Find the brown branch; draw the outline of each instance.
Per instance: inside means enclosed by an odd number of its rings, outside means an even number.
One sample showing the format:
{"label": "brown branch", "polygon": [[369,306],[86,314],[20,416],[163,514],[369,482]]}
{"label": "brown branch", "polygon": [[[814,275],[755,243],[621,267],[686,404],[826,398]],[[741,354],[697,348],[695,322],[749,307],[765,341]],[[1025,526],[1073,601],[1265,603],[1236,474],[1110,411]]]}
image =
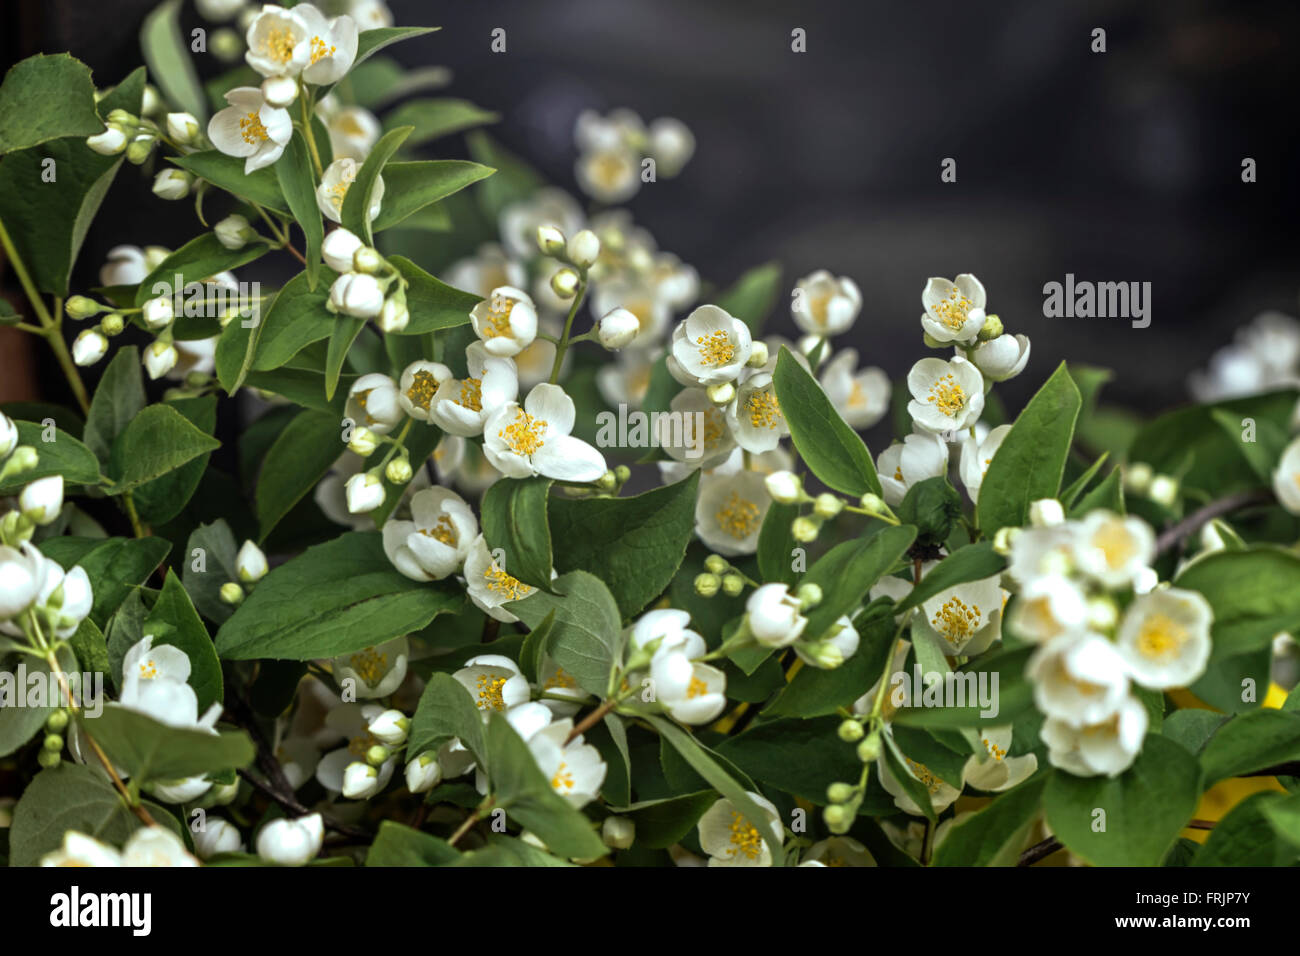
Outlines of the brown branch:
{"label": "brown branch", "polygon": [[489,798],[469,815],[447,840],[448,846],[455,846],[462,837],[466,835],[492,805],[492,799]]}
{"label": "brown branch", "polygon": [[[299,801],[291,794],[286,794],[277,790],[255,776],[249,770],[241,769],[237,774],[254,788],[284,808],[299,816],[305,816],[314,812]],[[350,838],[368,841],[374,837],[369,831],[340,822],[322,813],[322,821],[327,828]]]}
{"label": "brown branch", "polygon": [[1215,519],[1245,506],[1269,501],[1272,497],[1271,493],[1261,490],[1235,493],[1209,503],[1186,517],[1160,534],[1156,543],[1157,554],[1161,554],[1171,549],[1183,539],[1199,530],[1202,526]]}
{"label": "brown branch", "polygon": [[612,712],[618,702],[617,697],[610,697],[573,727],[567,736],[564,742],[566,746],[580,735],[590,729],[602,720],[608,713]]}

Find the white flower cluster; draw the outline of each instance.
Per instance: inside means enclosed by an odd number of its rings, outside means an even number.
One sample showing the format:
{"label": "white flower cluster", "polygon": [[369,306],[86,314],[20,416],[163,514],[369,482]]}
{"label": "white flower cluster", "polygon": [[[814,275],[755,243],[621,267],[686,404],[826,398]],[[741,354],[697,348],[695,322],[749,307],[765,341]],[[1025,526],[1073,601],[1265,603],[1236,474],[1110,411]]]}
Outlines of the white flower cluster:
{"label": "white flower cluster", "polygon": [[1215,351],[1206,370],[1193,372],[1189,377],[1188,384],[1191,393],[1198,402],[1211,402],[1261,393],[1277,389],[1300,386],[1300,321],[1275,310],[1259,314],[1247,325],[1238,329],[1234,342]]}
{"label": "white flower cluster", "polygon": [[679,174],[694,153],[695,139],[689,128],[679,120],[665,116],[646,124],[633,110],[616,109],[606,117],[588,109],[579,115],[575,129],[575,139],[579,152],[574,174],[581,189],[594,199],[611,204],[624,202],[636,195],[644,181],[654,181],[660,173],[669,179]]}

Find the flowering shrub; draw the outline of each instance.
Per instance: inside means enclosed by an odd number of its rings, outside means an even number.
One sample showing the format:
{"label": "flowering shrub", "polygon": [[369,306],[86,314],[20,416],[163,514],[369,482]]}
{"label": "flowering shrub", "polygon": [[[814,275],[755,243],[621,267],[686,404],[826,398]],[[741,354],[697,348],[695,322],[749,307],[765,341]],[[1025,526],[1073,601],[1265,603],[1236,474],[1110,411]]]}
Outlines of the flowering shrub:
{"label": "flowering shrub", "polygon": [[[792,285],[797,343],[762,333],[784,285],[776,265],[759,266],[723,290],[708,285],[618,209],[585,210],[480,130],[494,116],[461,99],[416,98],[376,116],[394,99],[442,82],[428,71],[403,72],[382,50],[427,30],[393,26],[379,0],[326,9],[199,2],[213,28],[212,53],[243,62],[203,88],[182,43],[173,0],[144,24],[144,67],[105,90],[69,55],[31,57],[11,69],[0,90],[0,241],[29,302],[0,316],[52,348],[79,408],[17,405],[0,417],[0,684],[0,754],[16,789],[3,804],[0,852],[12,865],[548,865],[562,862],[742,866],[996,865],[1034,861],[1062,849],[1094,864],[1292,864],[1300,853],[1300,705],[1272,677],[1293,683],[1288,631],[1300,624],[1300,440],[1291,441],[1296,380],[1279,371],[1242,389],[1239,357],[1216,364],[1234,393],[1143,422],[1099,403],[1105,371],[1061,364],[1017,415],[1006,415],[996,385],[1030,369],[1030,340],[1006,328],[974,274],[923,282],[915,364],[898,388],[834,340],[852,329],[865,303],[854,280],[819,270]],[[617,203],[688,166],[695,140],[679,121],[584,113],[575,130],[575,182],[597,204]],[[153,169],[159,200],[194,198],[197,236],[179,248],[117,246],[91,289],[68,287],[81,239],[123,160]],[[1270,782],[1217,823],[1197,810],[1207,789],[1252,774]],[[418,147],[465,129],[474,161],[419,159]],[[251,277],[270,256],[293,257],[302,271],[266,295]],[[859,434],[891,411],[898,440],[872,456]],[[1274,324],[1265,355],[1300,353]]]}

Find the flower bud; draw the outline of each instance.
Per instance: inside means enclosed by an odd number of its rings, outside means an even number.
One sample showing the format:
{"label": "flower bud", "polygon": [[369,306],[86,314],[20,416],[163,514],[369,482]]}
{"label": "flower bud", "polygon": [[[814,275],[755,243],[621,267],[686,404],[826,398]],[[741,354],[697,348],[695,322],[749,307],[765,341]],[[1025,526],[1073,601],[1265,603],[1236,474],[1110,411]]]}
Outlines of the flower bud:
{"label": "flower bud", "polygon": [[258,235],[245,216],[233,214],[224,218],[216,224],[213,231],[221,245],[225,248],[231,250],[239,250]]}
{"label": "flower bud", "polygon": [[209,817],[199,832],[193,833],[194,847],[199,858],[205,861],[219,854],[239,852],[244,846],[239,830],[221,817]]}
{"label": "flower bud", "polygon": [[19,438],[17,428],[12,419],[0,411],[0,459],[4,458],[10,454],[17,445]]}
{"label": "flower bud", "polygon": [[141,110],[141,115],[151,115],[157,113],[164,105],[161,97],[156,87],[151,84],[146,84],[143,92]]}
{"label": "flower bud", "polygon": [[923,333],[923,342],[928,348],[941,349],[947,348],[952,344],[948,342],[943,342],[936,339],[927,332]]}
{"label": "flower bud", "polygon": [[377,448],[379,441],[378,435],[370,429],[363,426],[357,426],[352,431],[350,440],[347,445],[348,449],[363,458],[369,457]]}
{"label": "flower bud", "polygon": [[618,483],[617,479],[612,470],[607,470],[596,482],[597,486],[604,491],[612,491],[616,489]]}
{"label": "flower bud", "polygon": [[827,796],[829,801],[834,804],[840,804],[845,803],[852,799],[855,791],[853,786],[845,782],[835,782],[828,786],[827,791]]}
{"label": "flower bud", "polygon": [[114,312],[107,315],[101,320],[99,328],[104,335],[111,337],[118,335],[124,330],[125,324],[123,317],[118,313]]}
{"label": "flower bud", "polygon": [[706,388],[706,392],[707,396],[712,403],[719,406],[728,404],[734,399],[736,394],[734,385],[730,382],[718,383],[720,384],[711,385]]}
{"label": "flower bud", "polygon": [[837,804],[833,804],[826,807],[824,811],[824,819],[828,828],[833,832],[842,832],[843,827],[851,820],[849,813],[843,806]]}
{"label": "flower bud", "polygon": [[1174,506],[1179,494],[1179,485],[1178,480],[1168,475],[1158,474],[1151,480],[1147,496],[1154,502],[1167,508]]}
{"label": "flower bud", "polygon": [[880,736],[878,731],[873,731],[870,735],[860,742],[857,748],[857,755],[860,761],[864,763],[868,763],[875,760],[879,757],[881,750]]}
{"label": "flower bud", "polygon": [[574,235],[568,242],[566,251],[569,259],[574,265],[581,269],[586,269],[596,262],[600,252],[600,242],[595,233],[587,229],[583,229]]}
{"label": "flower bud", "polygon": [[537,227],[536,239],[539,250],[545,255],[555,257],[565,250],[565,237],[562,231],[556,226],[547,224]]}
{"label": "flower bud", "polygon": [[141,165],[147,160],[155,145],[156,140],[152,135],[144,134],[135,137],[126,148],[126,159],[134,165]]}
{"label": "flower bud", "polygon": [[765,485],[769,494],[775,502],[788,505],[796,504],[803,499],[803,493],[800,478],[791,472],[782,470],[771,473],[765,479]]}
{"label": "flower bud", "polygon": [[386,467],[385,474],[388,481],[397,485],[404,485],[412,479],[413,471],[407,458],[398,457],[391,460]]}
{"label": "flower bud", "polygon": [[860,505],[863,510],[872,515],[885,514],[885,503],[881,497],[873,493],[864,493],[860,499]]}
{"label": "flower bud", "polygon": [[847,719],[840,724],[837,730],[837,734],[840,739],[849,743],[854,743],[862,739],[865,732],[860,721],[852,719]]}
{"label": "flower bud", "polygon": [[166,114],[166,127],[169,138],[181,145],[194,145],[199,136],[201,128],[197,120],[192,114],[184,112],[176,112]]}
{"label": "flower bud", "polygon": [[1154,476],[1154,471],[1149,464],[1142,462],[1138,462],[1128,465],[1123,471],[1123,484],[1128,491],[1138,495],[1145,495],[1148,491]]}
{"label": "flower bud", "polygon": [[66,709],[57,709],[52,711],[46,722],[46,726],[49,731],[56,733],[60,733],[66,728],[69,721],[69,716]]}
{"label": "flower bud", "polygon": [[562,299],[568,299],[574,296],[580,283],[580,278],[577,272],[571,268],[566,267],[557,271],[551,278],[550,285],[553,292]]}
{"label": "flower bud", "polygon": [[840,513],[844,506],[844,501],[837,496],[829,493],[823,493],[816,496],[814,503],[814,514],[819,517],[825,519],[833,518]]}
{"label": "flower bud", "polygon": [[769,359],[769,351],[766,344],[760,340],[752,342],[750,357],[746,364],[752,368],[760,368],[766,365]]}
{"label": "flower bud", "polygon": [[62,751],[64,744],[64,739],[60,734],[52,733],[46,736],[43,741],[42,746],[44,750],[54,753],[58,753]]}
{"label": "flower bud", "polygon": [[373,767],[377,768],[383,765],[392,755],[391,749],[381,744],[374,744],[366,752],[365,758],[367,763]]}
{"label": "flower bud", "polygon": [[383,504],[385,497],[382,481],[370,472],[355,475],[344,485],[348,511],[353,514],[367,513],[376,509]]}
{"label": "flower bud", "polygon": [[996,314],[990,314],[986,316],[984,323],[977,336],[978,340],[984,342],[990,341],[997,338],[1003,334],[1004,330],[1003,324],[1000,319]]}
{"label": "flower bud", "polygon": [[709,598],[715,596],[718,592],[721,586],[721,579],[717,574],[707,573],[698,574],[694,580],[694,590],[699,596]]}
{"label": "flower bud", "polygon": [[301,866],[313,858],[320,851],[324,836],[323,820],[319,812],[293,820],[283,818],[272,821],[264,826],[258,835],[256,845],[258,855],[267,862],[290,866]]}
{"label": "flower bud", "polygon": [[36,467],[38,460],[38,454],[32,446],[19,446],[14,448],[0,470],[0,480],[12,478]]}
{"label": "flower bud", "polygon": [[615,849],[627,849],[631,847],[635,839],[636,828],[633,821],[625,817],[612,815],[603,820],[601,833],[602,839],[606,846]]}
{"label": "flower bud", "polygon": [[397,333],[405,329],[409,322],[410,314],[405,300],[405,296],[399,292],[387,298],[384,302],[377,323],[382,332],[389,333]]}
{"label": "flower bud", "polygon": [[1035,527],[1050,527],[1062,524],[1065,520],[1063,508],[1059,500],[1051,498],[1037,500],[1031,503],[1029,511],[1030,524]]}
{"label": "flower bud", "polygon": [[631,471],[629,466],[625,465],[617,465],[614,470],[616,479],[619,485],[625,484],[631,478]]}
{"label": "flower bud", "polygon": [[441,768],[433,751],[426,751],[407,763],[405,774],[408,790],[413,793],[421,793],[432,789],[441,781]]}
{"label": "flower bud", "polygon": [[623,308],[616,308],[600,319],[598,327],[598,340],[603,347],[609,350],[618,350],[630,344],[636,337],[640,330],[640,322],[632,312]]}
{"label": "flower bud", "polygon": [[821,603],[824,597],[822,588],[814,582],[807,582],[799,585],[796,591],[796,597],[798,598],[801,610],[806,610]]}
{"label": "flower bud", "polygon": [[844,655],[839,646],[829,641],[822,641],[803,645],[799,648],[803,655],[816,668],[828,670],[838,668],[844,663]]}
{"label": "flower bud", "polygon": [[171,343],[158,340],[149,345],[145,350],[143,364],[151,379],[155,380],[169,372],[175,366],[178,359],[178,354]]}
{"label": "flower bud", "polygon": [[706,569],[710,572],[716,575],[721,575],[731,568],[729,563],[723,556],[716,554],[710,554],[706,559],[704,563]]}
{"label": "flower bud", "polygon": [[76,295],[69,298],[65,304],[65,311],[69,318],[80,321],[103,312],[108,307],[85,296]]}
{"label": "flower bud", "polygon": [[241,547],[236,558],[236,570],[240,581],[247,583],[255,583],[267,574],[268,564],[264,552],[251,540],[246,540]]}
{"label": "flower bud", "polygon": [[239,58],[244,49],[244,42],[236,31],[228,27],[223,27],[212,32],[209,44],[209,50],[222,62],[229,63]]}
{"label": "flower bud", "polygon": [[[384,305],[385,295],[373,275],[357,273],[348,273],[339,276],[331,286],[329,302],[331,310],[360,318],[373,318],[379,315]],[[369,251],[364,247],[357,252],[357,259],[362,258],[362,253]]]}
{"label": "flower bud", "polygon": [[743,592],[745,585],[744,579],[738,574],[732,573],[728,573],[722,577],[721,581],[723,593],[729,597],[737,597]]}
{"label": "flower bud", "polygon": [[107,339],[98,329],[84,329],[74,340],[72,348],[72,355],[75,364],[83,367],[92,365],[100,361],[106,353],[109,344]]}
{"label": "flower bud", "polygon": [[384,744],[394,747],[399,746],[407,740],[410,723],[409,719],[400,711],[395,709],[389,709],[384,711],[368,724],[369,733]]}
{"label": "flower bud", "polygon": [[340,227],[332,230],[325,236],[321,248],[322,258],[333,271],[340,273],[351,272],[356,252],[363,246],[362,240],[349,230]]}
{"label": "flower bud", "polygon": [[61,763],[61,754],[43,750],[38,753],[37,761],[39,765],[44,768],[49,769],[59,766]]}
{"label": "flower bud", "polygon": [[245,592],[243,588],[236,582],[226,582],[220,589],[219,596],[223,602],[232,606],[237,606],[244,600]]}
{"label": "flower bud", "polygon": [[353,268],[356,272],[373,276],[383,271],[385,264],[383,258],[377,250],[369,246],[361,245],[355,252],[353,258]]}
{"label": "flower bud", "polygon": [[808,620],[802,614],[799,600],[783,583],[769,583],[761,586],[750,595],[746,605],[748,627],[754,638],[761,645],[774,648],[786,647],[795,642],[802,634]]}
{"label": "flower bud", "polygon": [[995,552],[1003,556],[1009,555],[1015,538],[1022,529],[1014,527],[1002,527],[994,534],[993,548]]}
{"label": "flower bud", "polygon": [[378,791],[378,769],[370,764],[357,761],[350,764],[345,768],[342,786],[342,795],[349,799],[365,799]]}
{"label": "flower bud", "polygon": [[160,331],[170,325],[174,319],[174,308],[171,298],[166,296],[160,296],[147,300],[142,307],[142,318],[148,328],[153,331]]}
{"label": "flower bud", "polygon": [[179,200],[184,198],[189,194],[194,178],[190,173],[180,169],[164,169],[156,175],[151,191],[162,200]]}
{"label": "flower bud", "polygon": [[94,151],[102,155],[115,155],[122,152],[126,148],[127,140],[125,132],[118,127],[109,125],[103,133],[89,137],[86,141],[87,146]]}
{"label": "flower bud", "polygon": [[63,503],[63,490],[64,478],[57,474],[33,481],[24,488],[19,497],[19,510],[23,516],[42,526],[50,524],[57,518]]}
{"label": "flower bud", "polygon": [[1118,609],[1114,600],[1108,596],[1098,595],[1087,601],[1085,618],[1090,629],[1104,633],[1114,627],[1118,620]]}
{"label": "flower bud", "polygon": [[791,532],[796,541],[803,543],[808,543],[816,540],[820,531],[820,523],[812,518],[801,516],[793,520],[791,527]]}
{"label": "flower bud", "polygon": [[286,76],[266,77],[261,86],[262,95],[268,106],[275,108],[285,108],[294,102],[298,95],[298,82],[292,77]]}

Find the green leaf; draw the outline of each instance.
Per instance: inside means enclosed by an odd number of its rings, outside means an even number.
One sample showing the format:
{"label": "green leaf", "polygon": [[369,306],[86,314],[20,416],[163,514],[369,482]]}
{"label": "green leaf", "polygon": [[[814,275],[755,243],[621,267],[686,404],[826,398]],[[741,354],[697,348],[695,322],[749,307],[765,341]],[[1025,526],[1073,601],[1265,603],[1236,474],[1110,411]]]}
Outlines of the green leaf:
{"label": "green leaf", "polygon": [[655,849],[665,849],[679,842],[695,828],[699,819],[718,799],[717,793],[710,789],[668,798],[643,801],[623,808],[615,808],[617,813],[627,816],[636,826],[635,839],[637,845]]}
{"label": "green leaf", "polygon": [[557,497],[550,502],[550,537],[563,546],[558,549],[556,568],[561,573],[579,570],[591,572],[607,584],[624,619],[633,617],[667,588],[682,561],[693,534],[699,471],[678,482],[631,497],[615,498],[571,499]]}
{"label": "green leaf", "polygon": [[1122,470],[1116,466],[1102,482],[1082,496],[1069,511],[1070,518],[1081,517],[1096,509],[1100,508],[1123,514],[1126,510],[1122,479]]}
{"label": "green leaf", "polygon": [[97,115],[90,68],[67,53],[52,56],[38,55],[22,60],[8,70],[0,87],[0,155],[37,146],[48,141],[64,137],[88,137],[104,132],[104,124]]}
{"label": "green leaf", "polygon": [[[1196,809],[1199,798],[1200,769],[1195,759],[1177,744],[1158,735],[1147,735],[1142,752],[1128,770],[1118,777],[1076,777],[1058,769],[1052,773],[1042,799],[1049,827],[1067,848],[1097,866],[1158,866]],[[1105,830],[1093,829],[1101,824],[1097,809],[1105,812]]]}
{"label": "green leaf", "polygon": [[184,554],[180,556],[183,583],[196,609],[218,625],[225,622],[234,612],[234,608],[220,599],[220,589],[225,583],[238,580],[236,561],[239,546],[224,518],[208,524],[202,524],[191,533]]}
{"label": "green leaf", "polygon": [[881,735],[885,745],[882,751],[885,761],[890,771],[905,793],[922,812],[933,826],[936,821],[936,815],[930,793],[926,786],[917,778],[908,765],[906,758],[890,731]]}
{"label": "green leaf", "polygon": [[984,579],[1000,573],[1006,566],[1006,560],[993,550],[992,543],[987,541],[965,546],[955,551],[932,568],[897,606],[895,613],[900,614],[920,605],[930,598],[959,584]]}
{"label": "green leaf", "polygon": [[262,318],[262,324],[252,368],[259,371],[273,370],[285,364],[306,346],[330,336],[338,319],[325,308],[328,301],[328,285],[334,280],[334,272],[325,269],[320,288],[314,292],[309,290],[305,273],[301,273],[286,283]]}
{"label": "green leaf", "polygon": [[366,245],[373,245],[372,223],[369,218],[369,211],[373,202],[373,192],[385,166],[412,130],[410,126],[389,131],[375,143],[346,193],[341,212],[343,226],[362,239]]}
{"label": "green leaf", "polygon": [[82,443],[67,433],[51,426],[48,433],[51,440],[44,440],[48,430],[40,424],[16,420],[19,444],[32,446],[38,451],[37,467],[0,483],[0,495],[16,495],[28,484],[44,477],[61,474],[68,485],[97,485],[100,480],[99,466],[92,452]]}
{"label": "green leaf", "polygon": [[552,611],[536,627],[531,628],[521,647],[519,661],[521,671],[530,683],[537,683],[541,672],[542,660],[548,646],[556,612]]}
{"label": "green leaf", "polygon": [[499,567],[520,581],[546,591],[551,591],[552,561],[551,533],[547,521],[547,509],[551,478],[536,477],[528,479],[496,481],[484,494],[481,507],[481,521],[483,534],[491,551],[502,550],[505,558],[497,562]]}
{"label": "green leaf", "polygon": [[1031,501],[1057,496],[1082,401],[1079,391],[1063,362],[1021,412],[988,468],[981,486],[977,511],[979,526],[989,536],[1002,527],[1025,525]]}
{"label": "green leaf", "polygon": [[1198,708],[1188,708],[1175,711],[1164,722],[1160,730],[1161,734],[1177,743],[1194,756],[1199,755],[1212,735],[1229,719],[1227,715]]}
{"label": "green leaf", "polygon": [[260,540],[264,540],[280,521],[325,475],[341,453],[341,425],[337,414],[306,410],[297,415],[281,432],[266,454],[258,482],[255,501]]}
{"label": "green leaf", "polygon": [[[41,770],[26,788],[14,809],[9,844],[10,866],[38,866],[42,855],[58,850],[67,831],[74,830],[118,848],[143,825],[126,805],[103,772],[88,766],[65,762],[57,767]],[[171,813],[147,801],[142,801],[155,820],[180,835],[180,829]]]}
{"label": "green leaf", "polygon": [[359,35],[357,54],[352,67],[354,69],[378,52],[395,43],[437,31],[441,27],[385,27],[361,31]]}
{"label": "green leaf", "polygon": [[902,524],[915,526],[918,541],[927,546],[938,546],[946,542],[954,524],[962,515],[961,497],[949,483],[946,476],[942,475],[918,481],[908,489],[903,500],[894,511]]}
{"label": "green leaf", "polygon": [[[186,463],[177,469],[137,488],[133,495],[137,511],[142,521],[152,525],[161,525],[175,518],[191,500],[206,472],[210,455],[205,453]],[[171,398],[166,404],[177,411],[204,434],[211,435],[216,427],[217,395],[202,395],[191,398]]]}
{"label": "green leaf", "polygon": [[856,777],[862,770],[854,746],[841,740],[835,732],[842,720],[837,715],[807,720],[783,719],[763,722],[720,742],[714,749],[753,779],[821,806],[827,803],[827,788],[831,783]]}
{"label": "green leaf", "polygon": [[228,731],[213,735],[203,731],[166,725],[144,714],[111,703],[98,717],[80,716],[82,726],[103,749],[115,765],[127,771],[135,783],[174,781],[196,775],[246,767],[256,757],[252,740],[242,731]]}
{"label": "green leaf", "polygon": [[[1024,675],[1025,666],[1034,648],[1024,647],[982,655],[952,673],[952,695],[962,695],[963,704],[937,707],[912,704],[898,709],[893,721],[898,725],[932,728],[971,728],[994,721],[1004,724],[1032,706],[1032,688]],[[945,695],[949,680],[945,678]]]}
{"label": "green leaf", "polygon": [[378,232],[396,226],[418,211],[492,175],[495,169],[475,163],[459,160],[389,163],[383,170],[385,189],[382,208],[372,224],[373,232]]}
{"label": "green leaf", "polygon": [[216,348],[214,364],[216,375],[221,386],[229,394],[233,394],[243,385],[254,360],[261,322],[262,309],[259,302],[257,316],[234,319],[221,331]]}
{"label": "green leaf", "polygon": [[1064,508],[1068,511],[1072,510],[1072,506],[1099,472],[1102,467],[1110,457],[1108,452],[1103,452],[1082,474],[1060,493],[1059,499]]}
{"label": "green leaf", "polygon": [[1226,657],[1271,646],[1275,634],[1300,627],[1300,557],[1279,548],[1258,546],[1248,549],[1213,553],[1187,566],[1174,582],[1175,586],[1198,591],[1206,597],[1214,611],[1210,668]]}
{"label": "green leaf", "polygon": [[321,247],[324,236],[322,217],[316,198],[316,180],[305,137],[300,129],[296,128],[281,160],[274,164],[278,185],[305,237],[306,274],[309,290],[314,290],[321,265]]}
{"label": "green leaf", "polygon": [[474,160],[497,170],[474,195],[484,216],[489,222],[497,222],[502,209],[512,202],[526,198],[545,185],[545,181],[536,170],[518,156],[505,149],[483,130],[477,129],[467,134],[466,139],[471,156]]}
{"label": "green leaf", "polygon": [[246,175],[244,171],[245,159],[226,155],[216,150],[206,150],[182,156],[168,156],[169,161],[237,197],[286,215],[291,214],[285,198],[280,189],[275,169],[269,165]]}
{"label": "green leaf", "polygon": [[202,122],[208,115],[206,99],[195,68],[193,55],[180,27],[181,0],[167,0],[152,11],[145,19],[140,32],[140,47],[150,73],[171,105],[179,110],[191,113]]}
{"label": "green leaf", "polygon": [[782,293],[781,284],[782,269],[778,262],[771,262],[749,269],[730,287],[714,297],[713,302],[731,315],[744,321],[754,337],[758,337],[767,318],[775,306]]}
{"label": "green leaf", "polygon": [[1300,847],[1300,794],[1293,793],[1288,796],[1270,803],[1263,808],[1266,816],[1271,822],[1278,837],[1296,847]]}
{"label": "green leaf", "polygon": [[893,642],[896,626],[891,612],[892,603],[887,601],[870,609],[853,621],[860,634],[860,650],[836,669],[822,669],[804,666],[798,672],[763,713],[773,716],[813,717],[837,713],[839,708],[849,706],[866,692],[879,677]]}
{"label": "green leaf", "polygon": [[462,854],[444,840],[392,820],[382,820],[374,841],[368,849],[365,861],[365,866],[398,867],[440,866],[459,862]]}
{"label": "green leaf", "polygon": [[191,662],[191,671],[188,682],[198,698],[198,707],[200,715],[212,704],[223,700],[224,695],[221,665],[210,637],[181,582],[174,571],[169,570],[160,593],[145,622],[145,632],[159,635],[153,646],[172,645],[185,652]]}
{"label": "green leaf", "polygon": [[480,108],[471,102],[463,99],[449,98],[421,98],[405,102],[388,113],[383,120],[386,131],[408,125],[414,130],[406,142],[406,146],[414,146],[475,127],[497,122],[501,115]]}
{"label": "green leaf", "polygon": [[85,444],[105,468],[109,465],[112,443],[146,404],[140,355],[136,346],[124,346],[118,350],[106,368],[92,399],[84,432]]}
{"label": "green leaf", "polygon": [[463,292],[443,283],[403,256],[389,256],[388,260],[409,283],[406,293],[411,318],[407,326],[398,334],[406,336],[416,335],[470,324],[470,310],[480,301],[479,297]]}
{"label": "green leaf", "polygon": [[792,535],[792,523],[799,514],[799,506],[774,502],[769,507],[760,530],[756,555],[762,580],[766,583],[779,582],[792,586],[797,582],[798,574],[793,568],[794,549],[799,546]]}
{"label": "green leaf", "polygon": [[1262,792],[1252,794],[1233,807],[1231,811],[1216,823],[1204,845],[1197,851],[1190,865],[1194,867],[1217,867],[1240,866],[1264,867],[1285,866],[1295,863],[1299,850],[1279,839],[1271,811],[1287,801],[1278,793]]}
{"label": "green leaf", "polygon": [[270,571],[218,632],[215,646],[223,660],[283,659],[308,660],[351,653],[421,630],[440,613],[457,611],[465,597],[451,582],[432,584],[414,582],[396,571],[386,557],[378,532],[350,532],[328,542],[309,548],[301,555]]}
{"label": "green leaf", "polygon": [[502,714],[494,711],[490,713],[487,729],[488,764],[490,768],[491,790],[495,805],[505,809],[508,816],[535,834],[553,853],[570,858],[587,858],[603,856],[607,851],[602,841],[592,830],[588,819],[556,793],[539,768],[527,745]]}
{"label": "green leaf", "polygon": [[841,616],[851,613],[863,600],[869,588],[904,555],[914,540],[916,530],[909,526],[887,527],[863,541],[845,542],[833,548],[810,568],[802,583],[815,583],[821,587],[824,599],[807,614],[804,637],[815,640],[825,635]]}
{"label": "green leaf", "polygon": [[[52,687],[49,679],[50,669],[45,660],[25,655],[15,655],[7,659],[4,649],[7,638],[0,638],[0,678],[0,744],[0,757],[6,757],[18,750],[42,730],[56,703],[60,703],[63,699],[56,687],[51,699],[41,696],[47,702],[35,707],[36,701],[32,696],[32,682],[39,677],[39,683],[34,685],[43,689]],[[76,658],[68,648],[62,648],[59,657],[61,668],[71,677],[81,672]]]}
{"label": "green leaf", "polygon": [[263,243],[252,242],[235,251],[224,247],[213,232],[206,232],[184,244],[165,258],[138,286],[134,304],[139,307],[152,298],[182,296],[182,306],[176,310],[179,316],[184,308],[191,308],[190,301],[205,301],[209,293],[200,286],[190,286],[225,271],[235,269],[259,258],[268,251]]}
{"label": "green leaf", "polygon": [[870,454],[862,440],[842,419],[816,380],[782,347],[774,375],[774,384],[781,409],[786,418],[795,447],[813,473],[829,487],[844,494],[857,497],[869,492],[879,495],[882,491]]}
{"label": "green leaf", "polygon": [[553,594],[538,591],[521,600],[507,603],[504,608],[519,617],[527,627],[536,628],[554,610],[555,616],[547,652],[584,690],[601,697],[606,696],[610,672],[621,647],[621,617],[615,600],[601,580],[584,571],[572,571],[553,581]]}
{"label": "green leaf", "polygon": [[459,739],[485,770],[489,767],[487,749],[485,745],[482,715],[468,690],[449,674],[436,672],[430,677],[421,696],[411,724],[407,745],[407,754],[411,760],[427,751],[436,751],[453,739]]}
{"label": "green leaf", "polygon": [[993,802],[952,826],[944,840],[936,848],[933,860],[934,866],[1015,866],[1025,845],[1029,830],[1037,815],[1047,776],[1037,775],[996,798]]}
{"label": "green leaf", "polygon": [[784,862],[783,833],[773,829],[765,813],[761,811],[745,790],[714,760],[705,752],[694,738],[675,724],[661,717],[651,715],[647,720],[661,736],[706,783],[732,803],[734,807],[763,837],[772,855],[772,865],[779,868]]}
{"label": "green leaf", "polygon": [[195,426],[170,405],[160,404],[146,407],[137,414],[112,444],[110,474],[114,478],[110,494],[121,494],[175,470],[191,460],[220,447],[219,442]]}
{"label": "green leaf", "polygon": [[145,583],[171,549],[171,543],[160,537],[95,539],[61,536],[43,541],[40,546],[43,553],[66,570],[79,565],[85,570],[93,586],[93,603],[89,618],[101,628],[105,627],[109,619],[130,593]]}
{"label": "green leaf", "polygon": [[339,316],[331,334],[327,353],[325,375],[325,394],[327,401],[332,400],[336,392],[342,367],[353,344],[366,324],[364,319],[348,316]]}
{"label": "green leaf", "polygon": [[1270,709],[1262,709],[1230,718],[1210,737],[1200,755],[1201,766],[1204,772],[1204,782],[1207,787],[1221,780],[1254,772],[1279,764],[1300,760],[1300,714]]}

